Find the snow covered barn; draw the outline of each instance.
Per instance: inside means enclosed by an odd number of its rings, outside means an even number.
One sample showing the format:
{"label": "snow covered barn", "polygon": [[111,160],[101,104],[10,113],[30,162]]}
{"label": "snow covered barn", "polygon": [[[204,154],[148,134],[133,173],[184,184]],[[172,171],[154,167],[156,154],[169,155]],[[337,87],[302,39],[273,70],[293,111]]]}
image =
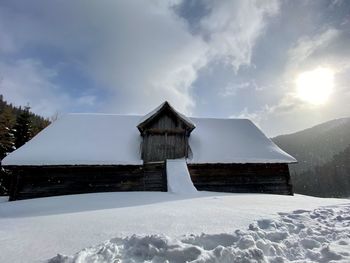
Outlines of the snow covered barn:
{"label": "snow covered barn", "polygon": [[182,158],[186,160],[189,173],[196,188],[200,190],[227,192],[248,192],[286,194],[292,194],[288,164],[297,161],[279,148],[258,129],[250,120],[240,119],[188,118],[174,109],[169,103],[165,102],[145,116],[101,114],[68,114],[51,124],[30,141],[3,159],[2,164],[12,175],[12,187],[10,193],[11,200],[68,194],[113,191],[167,191],[166,160]]}

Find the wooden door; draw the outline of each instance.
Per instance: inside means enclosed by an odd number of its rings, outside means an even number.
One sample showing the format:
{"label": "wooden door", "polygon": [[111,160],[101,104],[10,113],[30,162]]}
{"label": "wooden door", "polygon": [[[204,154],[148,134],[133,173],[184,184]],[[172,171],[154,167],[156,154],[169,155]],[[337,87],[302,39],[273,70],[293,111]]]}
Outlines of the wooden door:
{"label": "wooden door", "polygon": [[165,133],[163,134],[149,134],[144,137],[143,144],[143,150],[142,148],[143,155],[142,157],[145,163],[146,162],[164,161],[167,159],[175,159],[179,158],[186,157],[186,141],[185,134],[169,134]]}

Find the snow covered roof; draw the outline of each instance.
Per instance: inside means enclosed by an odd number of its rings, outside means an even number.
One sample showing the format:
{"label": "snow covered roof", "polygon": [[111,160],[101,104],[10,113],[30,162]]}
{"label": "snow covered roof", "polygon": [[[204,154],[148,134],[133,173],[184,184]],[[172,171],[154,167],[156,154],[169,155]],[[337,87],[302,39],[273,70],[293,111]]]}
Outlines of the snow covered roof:
{"label": "snow covered roof", "polygon": [[[127,164],[142,164],[140,157],[140,144],[142,138],[137,128],[142,116],[104,114],[68,114],[53,123],[24,145],[3,159],[2,165],[104,165]],[[188,159],[188,163],[286,163],[297,162],[294,158],[283,151],[262,133],[249,119],[225,119],[189,118],[196,126],[188,140],[193,154],[192,159]]]}
{"label": "snow covered roof", "polygon": [[231,119],[191,118],[195,121],[197,127],[192,133],[189,139],[190,146],[193,153],[193,157],[190,163],[292,163],[297,161],[293,157],[285,152],[269,139],[264,134],[253,122],[247,119]]}

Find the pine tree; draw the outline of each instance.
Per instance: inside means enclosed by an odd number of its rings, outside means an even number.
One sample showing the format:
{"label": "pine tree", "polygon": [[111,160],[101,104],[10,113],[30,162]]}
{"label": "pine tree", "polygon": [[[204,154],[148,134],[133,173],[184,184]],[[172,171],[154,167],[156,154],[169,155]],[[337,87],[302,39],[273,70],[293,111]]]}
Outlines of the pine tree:
{"label": "pine tree", "polygon": [[0,160],[4,158],[7,154],[15,149],[15,142],[13,126],[15,121],[14,117],[10,109],[11,108],[5,108],[2,113],[1,111],[0,118]]}
{"label": "pine tree", "polygon": [[29,110],[31,108],[28,106],[26,106],[19,116],[17,118],[15,126],[14,125],[15,131],[15,147],[18,148],[25,144],[26,142],[30,140],[32,135],[31,118]]}

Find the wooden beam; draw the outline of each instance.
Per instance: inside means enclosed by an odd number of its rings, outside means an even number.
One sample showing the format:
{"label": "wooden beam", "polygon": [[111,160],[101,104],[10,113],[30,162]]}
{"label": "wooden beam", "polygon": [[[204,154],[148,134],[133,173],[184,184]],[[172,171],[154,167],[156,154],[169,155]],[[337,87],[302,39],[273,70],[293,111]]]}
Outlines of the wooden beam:
{"label": "wooden beam", "polygon": [[186,134],[186,130],[178,128],[168,129],[151,128],[145,131],[144,134],[156,134],[160,135],[171,134]]}

